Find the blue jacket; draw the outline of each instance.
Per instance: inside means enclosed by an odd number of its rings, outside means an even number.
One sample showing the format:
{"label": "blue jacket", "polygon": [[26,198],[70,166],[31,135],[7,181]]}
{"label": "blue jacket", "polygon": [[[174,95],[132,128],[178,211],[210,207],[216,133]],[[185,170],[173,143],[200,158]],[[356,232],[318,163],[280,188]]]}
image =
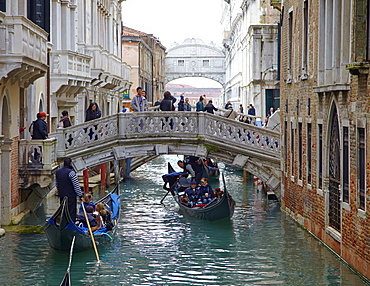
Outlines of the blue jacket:
{"label": "blue jacket", "polygon": [[212,188],[210,184],[205,185],[207,186],[203,186],[201,185],[198,192],[198,199],[202,199],[206,198],[205,194],[208,193],[208,198],[211,198],[213,193],[213,192]]}
{"label": "blue jacket", "polygon": [[204,106],[202,101],[198,101],[196,105],[196,112],[204,111]]}
{"label": "blue jacket", "polygon": [[35,121],[34,120],[33,133],[32,139],[46,139],[48,136],[47,127],[47,123],[42,119],[40,118]]}
{"label": "blue jacket", "polygon": [[198,190],[197,188],[193,189],[190,187],[185,190],[185,194],[188,198],[190,202],[191,201],[196,202],[197,200],[197,194]]}

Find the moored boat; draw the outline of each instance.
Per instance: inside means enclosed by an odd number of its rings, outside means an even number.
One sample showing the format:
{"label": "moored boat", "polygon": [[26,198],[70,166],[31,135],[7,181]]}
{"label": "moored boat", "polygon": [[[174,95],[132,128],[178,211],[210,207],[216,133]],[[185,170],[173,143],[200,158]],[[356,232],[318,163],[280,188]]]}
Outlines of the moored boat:
{"label": "moored boat", "polygon": [[[235,206],[235,202],[231,196],[228,192],[226,188],[224,177],[223,178],[224,184],[224,188],[222,196],[213,198],[213,200],[207,204],[201,207],[195,206],[196,207],[191,207],[187,204],[181,201],[179,194],[179,190],[177,187],[177,181],[182,172],[175,172],[170,163],[168,163],[168,174],[162,176],[165,183],[163,187],[169,192],[171,193],[176,203],[179,205],[180,211],[188,216],[200,219],[212,221],[219,220],[225,218],[231,218],[233,215]],[[169,184],[169,187],[166,185]]]}
{"label": "moored boat", "polygon": [[[75,222],[71,219],[68,208],[68,199],[65,197],[62,203],[53,215],[53,216],[47,219],[43,227],[50,245],[54,249],[65,251],[69,251],[72,240],[74,236],[76,237],[74,246],[75,252],[79,252],[94,248],[93,247],[92,240],[87,227],[82,227],[75,224]],[[103,203],[106,210],[110,212],[113,226],[113,229],[107,230],[104,226],[93,233],[95,242],[98,244],[105,243],[111,241],[116,228],[119,217],[120,207],[120,197],[118,193],[118,184],[111,192],[95,203]]]}

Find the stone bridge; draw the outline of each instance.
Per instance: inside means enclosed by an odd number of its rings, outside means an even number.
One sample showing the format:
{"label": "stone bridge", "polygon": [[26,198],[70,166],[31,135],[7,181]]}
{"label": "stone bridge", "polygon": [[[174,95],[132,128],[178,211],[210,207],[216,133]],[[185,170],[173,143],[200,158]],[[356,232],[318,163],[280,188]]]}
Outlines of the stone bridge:
{"label": "stone bridge", "polygon": [[25,140],[20,142],[21,170],[32,164],[37,164],[51,170],[56,168],[59,162],[65,157],[72,157],[75,169],[79,171],[110,161],[143,156],[147,157],[166,154],[189,155],[207,157],[240,167],[258,177],[280,198],[280,147],[280,133],[275,131],[236,121],[217,115],[207,113],[187,112],[143,112],[139,113],[121,113],[63,129],[58,129],[55,139],[41,140]]}

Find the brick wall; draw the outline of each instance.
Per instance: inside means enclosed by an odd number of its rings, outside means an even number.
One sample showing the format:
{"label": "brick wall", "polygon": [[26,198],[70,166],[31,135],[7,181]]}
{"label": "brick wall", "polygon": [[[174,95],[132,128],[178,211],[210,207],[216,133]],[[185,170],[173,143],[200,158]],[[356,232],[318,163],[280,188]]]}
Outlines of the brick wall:
{"label": "brick wall", "polygon": [[[287,146],[283,146],[283,154],[287,151],[287,168],[282,173],[282,183],[284,187],[284,196],[282,200],[282,209],[284,210],[344,259],[354,268],[365,276],[370,279],[370,200],[367,192],[366,211],[358,210],[359,203],[358,196],[358,153],[357,128],[362,126],[365,121],[366,131],[366,181],[368,187],[370,180],[370,151],[370,129],[368,125],[367,118],[370,111],[370,80],[368,74],[349,75],[350,81],[340,84],[334,81],[332,85],[324,86],[319,86],[319,78],[323,73],[319,68],[320,55],[319,46],[319,10],[319,1],[309,1],[308,46],[308,58],[307,79],[301,80],[302,69],[303,5],[304,1],[296,0],[287,0],[283,1],[284,11],[281,37],[281,102],[282,134],[287,134]],[[350,195],[349,204],[340,202],[340,231],[335,231],[329,224],[329,174],[330,167],[328,158],[330,153],[329,142],[331,124],[330,120],[334,104],[337,108],[339,124],[339,143],[342,148],[342,127],[348,124],[350,143]],[[322,124],[323,130],[323,186],[320,190],[318,183],[318,156],[319,152],[318,139],[318,124]],[[311,123],[312,129],[312,183],[307,183],[307,123]],[[351,56],[356,59],[356,51],[363,49],[364,41],[356,42],[356,17],[347,20],[351,25],[353,33]],[[302,181],[298,179],[298,122],[302,122],[302,168],[303,172]],[[293,12],[291,67],[289,71],[289,12]],[[295,122],[293,154],[291,150],[291,122]],[[344,67],[347,62],[342,62],[340,72],[346,73]],[[340,153],[339,164],[341,169],[343,163],[342,153]],[[310,98],[310,108],[311,114],[308,114],[308,98]],[[288,102],[288,111],[284,110],[286,101]],[[292,79],[291,83],[287,82],[289,75]],[[287,132],[283,129],[287,121]],[[297,98],[299,101],[297,114]],[[342,172],[339,179],[342,180]]]}

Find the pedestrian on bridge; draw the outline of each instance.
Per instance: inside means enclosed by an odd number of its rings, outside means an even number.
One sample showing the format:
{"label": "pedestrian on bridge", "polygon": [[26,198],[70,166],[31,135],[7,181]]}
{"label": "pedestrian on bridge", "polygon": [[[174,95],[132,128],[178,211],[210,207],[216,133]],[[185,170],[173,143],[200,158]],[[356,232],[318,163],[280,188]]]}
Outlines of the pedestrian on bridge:
{"label": "pedestrian on bridge", "polygon": [[86,117],[85,122],[93,120],[101,117],[101,110],[99,108],[97,103],[96,102],[92,102],[89,106],[87,110],[86,111]]}
{"label": "pedestrian on bridge", "polygon": [[209,113],[213,114],[215,113],[213,112],[218,110],[213,104],[212,100],[209,100],[207,105],[205,107],[205,111]]}
{"label": "pedestrian on bridge", "polygon": [[44,112],[39,112],[41,113],[37,113],[37,120],[33,121],[30,127],[30,132],[32,139],[39,139],[43,140],[49,138],[48,135],[46,119],[46,117],[49,115]]}
{"label": "pedestrian on bridge", "polygon": [[76,197],[78,196],[82,202],[83,195],[82,191],[79,185],[78,179],[74,170],[72,166],[72,158],[64,158],[64,166],[56,171],[56,185],[61,204],[63,201],[64,197],[68,197],[68,207],[71,219],[74,221],[76,216],[76,212],[77,206]]}
{"label": "pedestrian on bridge", "polygon": [[189,98],[185,98],[184,109],[184,111],[191,111],[191,106],[189,102]]}
{"label": "pedestrian on bridge", "polygon": [[225,106],[226,111],[227,110],[231,107],[232,107],[232,105],[230,101],[231,100],[228,100]]}
{"label": "pedestrian on bridge", "polygon": [[163,111],[174,111],[174,108],[172,96],[170,92],[169,91],[165,91],[164,94],[164,99],[161,101],[160,106],[160,110]]}
{"label": "pedestrian on bridge", "polygon": [[58,128],[59,127],[64,128],[72,126],[71,121],[70,123],[69,115],[68,111],[64,110],[61,114],[62,114],[61,120],[60,120]]}
{"label": "pedestrian on bridge", "polygon": [[205,111],[203,101],[204,99],[201,95],[199,99],[199,100],[196,105],[196,112],[201,112]]}
{"label": "pedestrian on bridge", "polygon": [[137,93],[133,98],[131,102],[131,108],[132,108],[134,112],[143,112],[148,110],[147,101],[145,97],[143,96],[141,87],[137,87],[136,92],[137,90]]}
{"label": "pedestrian on bridge", "polygon": [[180,100],[178,104],[178,111],[185,111],[185,104],[184,97],[182,94],[180,97]]}

